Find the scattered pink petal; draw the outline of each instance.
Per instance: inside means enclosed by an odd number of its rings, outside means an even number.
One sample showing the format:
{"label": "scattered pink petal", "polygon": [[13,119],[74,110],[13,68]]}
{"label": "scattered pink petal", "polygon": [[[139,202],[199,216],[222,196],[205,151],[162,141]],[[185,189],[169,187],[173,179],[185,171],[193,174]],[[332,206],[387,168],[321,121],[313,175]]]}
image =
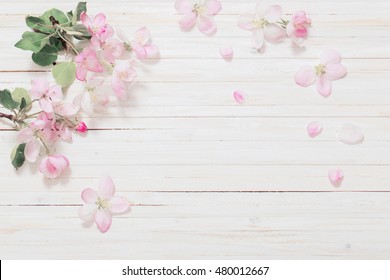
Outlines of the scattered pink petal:
{"label": "scattered pink petal", "polygon": [[231,46],[230,45],[226,45],[222,47],[219,50],[220,55],[225,59],[227,60],[231,60],[233,57],[233,50]]}
{"label": "scattered pink petal", "polygon": [[344,178],[344,174],[342,170],[340,169],[332,169],[328,171],[328,176],[329,180],[332,184],[333,186],[338,187],[340,186]]}
{"label": "scattered pink petal", "polygon": [[321,134],[323,127],[321,123],[319,122],[310,122],[307,127],[307,131],[309,136],[311,137],[315,137]]}
{"label": "scattered pink petal", "polygon": [[113,182],[109,175],[101,178],[99,185],[99,189],[97,192],[89,188],[86,189],[82,192],[81,197],[85,204],[80,208],[78,213],[80,218],[86,221],[95,221],[96,224],[101,232],[104,233],[108,231],[111,225],[112,221],[112,214],[118,214],[125,213],[130,207],[128,200],[122,197],[114,196],[115,191],[115,187]]}
{"label": "scattered pink petal", "polygon": [[69,162],[67,158],[65,156],[61,155],[50,155],[43,159],[39,166],[39,170],[45,177],[50,178],[56,178],[60,176],[69,166]]}
{"label": "scattered pink petal", "polygon": [[342,125],[338,134],[339,139],[342,143],[352,145],[356,144],[360,144],[364,139],[364,135],[358,127],[352,124],[347,123]]}
{"label": "scattered pink petal", "polygon": [[235,91],[233,95],[234,95],[234,97],[235,101],[239,104],[244,104],[245,102],[245,94],[246,96],[245,92],[241,91],[242,90],[239,90]]}

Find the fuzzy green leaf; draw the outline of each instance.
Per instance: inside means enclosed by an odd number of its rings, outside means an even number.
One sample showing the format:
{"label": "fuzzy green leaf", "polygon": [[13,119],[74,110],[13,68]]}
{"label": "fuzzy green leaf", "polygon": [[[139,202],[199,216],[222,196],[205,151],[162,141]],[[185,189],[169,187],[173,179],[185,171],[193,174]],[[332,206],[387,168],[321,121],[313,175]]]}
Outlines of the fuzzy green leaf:
{"label": "fuzzy green leaf", "polygon": [[25,99],[26,98],[22,98],[20,105],[19,110],[23,110],[27,105],[27,103]]}
{"label": "fuzzy green leaf", "polygon": [[48,25],[41,19],[37,17],[31,16],[27,16],[26,19],[26,25],[35,30],[49,34],[53,33],[55,32],[55,28],[52,27],[52,25]]}
{"label": "fuzzy green leaf", "polygon": [[19,105],[19,103],[14,101],[9,90],[5,89],[5,90],[0,91],[0,104],[4,106],[6,108],[10,110],[16,109]]}
{"label": "fuzzy green leaf", "polygon": [[45,34],[38,33],[34,32],[27,31],[23,33],[22,38],[22,39],[15,44],[15,47],[25,50],[29,50],[35,52],[37,52],[41,50],[49,39],[49,37]]}
{"label": "fuzzy green leaf", "polygon": [[13,166],[17,169],[21,167],[24,163],[25,161],[25,157],[24,153],[26,144],[21,144],[17,146],[16,146],[12,152],[11,155],[11,162]]}
{"label": "fuzzy green leaf", "polygon": [[80,16],[82,12],[87,12],[87,5],[86,7],[87,2],[79,2],[76,8],[75,16],[76,16],[78,22],[80,20]]}
{"label": "fuzzy green leaf", "polygon": [[32,54],[32,60],[37,64],[41,66],[46,66],[50,65],[57,60],[58,54],[58,50],[56,47],[49,45],[45,45],[40,51]]}
{"label": "fuzzy green leaf", "polygon": [[65,13],[57,9],[52,9],[47,11],[39,18],[42,19],[45,23],[46,24],[50,26],[53,26],[53,22],[50,19],[50,17],[52,17],[56,20],[57,20],[59,24],[64,24],[69,23],[69,20]]}
{"label": "fuzzy green leaf", "polygon": [[31,103],[31,98],[27,90],[23,88],[16,88],[12,91],[11,95],[12,99],[16,102],[20,104],[21,104],[23,98],[24,100],[25,98],[26,103]]}
{"label": "fuzzy green leaf", "polygon": [[49,44],[52,46],[56,47],[59,50],[57,51],[61,51],[65,48],[64,47],[62,43],[60,39],[59,41],[59,39],[55,37],[51,37],[49,41]]}
{"label": "fuzzy green leaf", "polygon": [[67,87],[73,83],[76,77],[76,66],[74,62],[62,62],[64,63],[60,63],[53,67],[52,72],[52,74],[57,84],[61,85],[63,87]]}

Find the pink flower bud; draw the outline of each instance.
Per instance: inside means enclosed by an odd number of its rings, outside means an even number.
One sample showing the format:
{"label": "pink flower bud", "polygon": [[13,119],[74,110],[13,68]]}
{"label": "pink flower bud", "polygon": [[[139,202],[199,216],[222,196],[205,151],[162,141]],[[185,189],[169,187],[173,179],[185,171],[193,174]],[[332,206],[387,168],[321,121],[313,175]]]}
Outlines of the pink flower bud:
{"label": "pink flower bud", "polygon": [[85,123],[84,122],[80,122],[76,127],[76,131],[82,134],[86,133],[88,129]]}
{"label": "pink flower bud", "polygon": [[65,156],[61,155],[51,155],[46,157],[45,157],[42,161],[39,166],[39,170],[45,177],[50,178],[56,178],[60,176],[64,171],[68,169],[69,165],[69,161]]}

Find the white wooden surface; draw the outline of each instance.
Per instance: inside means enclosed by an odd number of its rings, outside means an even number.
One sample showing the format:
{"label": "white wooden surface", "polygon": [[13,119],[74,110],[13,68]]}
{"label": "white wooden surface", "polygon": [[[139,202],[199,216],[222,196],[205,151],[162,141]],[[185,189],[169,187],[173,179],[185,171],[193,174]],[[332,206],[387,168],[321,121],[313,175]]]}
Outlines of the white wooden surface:
{"label": "white wooden surface", "polygon": [[[303,52],[291,48],[288,41],[277,45],[268,44],[265,54],[254,53],[250,47],[250,33],[236,27],[237,15],[254,9],[255,1],[223,0],[223,11],[214,18],[219,26],[215,37],[207,38],[195,30],[186,34],[180,30],[173,0],[130,1],[117,0],[108,2],[88,1],[89,13],[104,11],[113,25],[120,26],[130,33],[147,24],[161,52],[161,59],[141,66],[138,83],[132,88],[128,103],[86,120],[92,129],[86,138],[77,137],[72,144],[59,147],[71,159],[72,171],[59,180],[43,180],[32,165],[15,172],[9,162],[9,154],[16,135],[0,123],[0,259],[139,259],[196,258],[345,259],[390,258],[390,20],[390,2],[386,0],[364,1],[341,0],[323,1],[277,1],[287,14],[304,8],[313,20],[310,38]],[[30,54],[12,47],[25,29],[24,18],[26,14],[36,14],[53,7],[70,11],[76,3],[63,0],[51,1],[2,1],[0,21],[0,88],[27,86],[30,78],[51,76],[30,62]],[[116,184],[118,193],[129,198],[134,204],[130,213],[114,218],[110,231],[103,235],[94,227],[84,228],[77,214],[82,189],[96,186],[101,173],[111,174]],[[332,97],[325,99],[318,95],[313,88],[299,88],[292,78],[301,65],[315,62],[320,53],[327,48],[339,49],[349,73],[345,79],[335,82]],[[336,130],[345,122],[353,122],[365,132],[365,142],[357,146],[346,146],[337,141]],[[334,167],[342,167],[346,178],[340,188],[334,188],[328,183],[327,170]],[[323,135],[315,139],[309,139],[305,130],[307,123],[313,120],[321,121],[325,127]],[[219,58],[218,48],[227,43],[233,46],[236,56],[231,63]],[[238,88],[249,93],[246,105],[235,104],[232,94]],[[72,91],[82,90],[82,84],[73,86]]]}

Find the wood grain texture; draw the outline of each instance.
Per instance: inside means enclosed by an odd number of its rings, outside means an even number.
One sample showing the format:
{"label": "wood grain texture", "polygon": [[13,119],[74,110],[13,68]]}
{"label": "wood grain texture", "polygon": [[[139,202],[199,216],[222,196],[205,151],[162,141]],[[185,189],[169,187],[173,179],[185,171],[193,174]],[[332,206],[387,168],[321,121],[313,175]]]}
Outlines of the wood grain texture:
{"label": "wood grain texture", "polygon": [[[268,44],[263,54],[250,49],[250,33],[238,28],[236,22],[238,14],[253,11],[256,0],[222,0],[223,10],[215,18],[219,30],[214,37],[205,37],[196,30],[182,32],[177,23],[179,18],[171,0],[130,1],[116,0],[109,3],[101,1],[88,1],[89,13],[105,12],[110,23],[130,33],[145,24],[151,29],[154,42],[160,47],[161,58],[138,63],[139,78],[129,92],[129,100],[111,107],[108,111],[84,118],[91,129],[87,137],[75,137],[72,145],[62,144],[57,149],[69,156],[73,168],[58,180],[44,180],[37,173],[37,165],[25,166],[16,172],[9,163],[9,154],[15,142],[15,132],[9,130],[6,121],[0,120],[0,259],[213,259],[390,259],[390,62],[389,0],[366,1],[346,0],[317,1],[313,0],[279,1],[286,14],[305,9],[313,20],[311,36],[303,50],[291,47],[288,41],[275,45]],[[41,68],[30,62],[30,54],[12,47],[24,30],[24,18],[27,14],[36,15],[52,7],[69,10],[76,4],[68,1],[0,1],[0,31],[3,37],[0,43],[0,88],[28,87],[30,79],[41,77],[51,78],[48,68]],[[118,193],[128,198],[134,205],[129,213],[114,218],[112,227],[108,233],[102,234],[93,226],[87,227],[76,215],[81,204],[80,193],[85,187],[95,187],[101,174],[110,174],[114,179]],[[315,63],[322,51],[330,48],[339,49],[349,76],[334,83],[333,95],[326,99],[318,95],[313,87],[301,88],[295,85],[293,75],[302,65]],[[355,123],[365,133],[365,141],[361,145],[350,146],[339,143],[337,133],[343,123]],[[336,189],[328,182],[327,171],[340,166],[346,175],[342,186]],[[324,131],[316,140],[307,137],[306,124],[315,120],[323,122]],[[234,49],[234,59],[230,63],[220,59],[218,48],[228,42]],[[247,92],[247,102],[243,105],[236,104],[232,95],[237,88]],[[77,81],[67,93],[71,96],[83,90],[83,85]]]}

